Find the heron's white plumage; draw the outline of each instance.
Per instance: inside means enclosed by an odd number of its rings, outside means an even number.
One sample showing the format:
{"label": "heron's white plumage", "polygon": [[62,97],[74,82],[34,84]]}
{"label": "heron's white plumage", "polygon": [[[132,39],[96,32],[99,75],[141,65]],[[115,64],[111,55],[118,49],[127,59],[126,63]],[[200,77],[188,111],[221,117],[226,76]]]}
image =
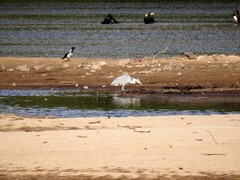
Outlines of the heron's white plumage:
{"label": "heron's white plumage", "polygon": [[131,79],[131,77],[127,74],[123,74],[125,75],[122,75],[114,79],[114,81],[110,84],[116,86],[117,86],[130,83]]}
{"label": "heron's white plumage", "polygon": [[111,84],[111,85],[118,86],[122,86],[122,91],[124,91],[124,86],[128,84],[134,84],[138,83],[138,84],[142,85],[139,79],[138,78],[134,78],[127,74],[124,74],[120,76],[116,78],[115,78]]}

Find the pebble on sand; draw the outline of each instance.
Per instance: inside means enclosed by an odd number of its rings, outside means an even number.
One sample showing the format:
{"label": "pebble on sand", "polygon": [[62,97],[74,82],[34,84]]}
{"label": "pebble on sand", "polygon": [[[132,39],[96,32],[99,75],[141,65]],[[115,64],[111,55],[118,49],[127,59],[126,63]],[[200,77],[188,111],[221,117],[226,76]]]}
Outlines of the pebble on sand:
{"label": "pebble on sand", "polygon": [[26,66],[28,65],[24,65],[20,66],[17,66],[16,69],[18,71],[25,72],[29,72],[30,68],[28,67]]}
{"label": "pebble on sand", "polygon": [[88,89],[88,86],[83,86],[83,89],[86,90]]}

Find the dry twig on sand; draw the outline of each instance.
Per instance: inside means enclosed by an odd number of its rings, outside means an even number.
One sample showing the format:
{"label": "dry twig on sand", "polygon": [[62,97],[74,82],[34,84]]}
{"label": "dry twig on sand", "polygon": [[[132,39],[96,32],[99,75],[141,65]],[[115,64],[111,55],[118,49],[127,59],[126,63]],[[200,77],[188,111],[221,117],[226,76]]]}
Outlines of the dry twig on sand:
{"label": "dry twig on sand", "polygon": [[152,131],[150,130],[145,131],[143,130],[136,130],[136,128],[143,128],[140,126],[124,126],[118,125],[118,127],[120,127],[127,128],[139,133],[149,133]]}
{"label": "dry twig on sand", "polygon": [[94,124],[101,123],[101,121],[96,121],[92,122],[89,122],[89,124]]}
{"label": "dry twig on sand", "polygon": [[218,144],[214,137],[211,133],[211,132],[207,130],[207,131],[210,135],[216,144]]}

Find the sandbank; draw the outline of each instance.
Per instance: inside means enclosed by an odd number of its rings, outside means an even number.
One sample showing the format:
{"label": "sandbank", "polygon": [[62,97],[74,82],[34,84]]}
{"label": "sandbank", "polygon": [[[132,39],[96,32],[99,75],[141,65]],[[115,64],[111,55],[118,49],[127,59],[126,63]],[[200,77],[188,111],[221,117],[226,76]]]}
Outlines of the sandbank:
{"label": "sandbank", "polygon": [[111,117],[77,118],[31,117],[21,117],[10,114],[1,114],[0,119],[0,179],[104,179],[130,179],[134,178],[139,179],[197,179],[221,179],[235,179],[240,178],[240,115],[236,114],[199,116],[169,116],[147,117],[133,117],[115,118]]}
{"label": "sandbank", "polygon": [[59,58],[21,57],[0,57],[0,89],[35,89],[72,88],[81,90],[86,89],[95,91],[99,90],[111,92],[115,92],[120,90],[120,88],[111,86],[111,82],[120,75],[127,73],[140,79],[143,85],[126,86],[126,91],[141,93],[148,93],[172,91],[175,92],[214,92],[239,91],[240,81],[240,57],[237,55],[228,55],[221,54],[217,55],[196,55],[189,57],[183,56],[163,58],[159,57],[152,58],[148,57],[142,58],[111,59],[107,58],[74,58],[70,61],[63,61]]}

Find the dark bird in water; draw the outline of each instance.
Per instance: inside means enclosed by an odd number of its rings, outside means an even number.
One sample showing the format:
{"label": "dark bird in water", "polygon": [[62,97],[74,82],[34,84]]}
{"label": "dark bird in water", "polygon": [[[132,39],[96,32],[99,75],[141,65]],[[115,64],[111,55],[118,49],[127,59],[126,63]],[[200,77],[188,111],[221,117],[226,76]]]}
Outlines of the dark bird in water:
{"label": "dark bird in water", "polygon": [[111,15],[113,14],[108,14],[106,18],[100,23],[103,24],[113,24],[120,23]]}
{"label": "dark bird in water", "polygon": [[70,47],[72,48],[68,51],[70,52],[68,52],[61,58],[63,59],[67,58],[69,62],[72,55],[73,55],[74,49],[77,49],[74,47]]}
{"label": "dark bird in water", "polygon": [[144,23],[146,24],[150,24],[155,22],[154,17],[152,17],[156,14],[154,13],[148,12],[150,13],[145,14],[144,19]]}
{"label": "dark bird in water", "polygon": [[233,18],[234,22],[238,24],[239,22],[240,24],[240,14],[238,10],[235,10],[233,13]]}

